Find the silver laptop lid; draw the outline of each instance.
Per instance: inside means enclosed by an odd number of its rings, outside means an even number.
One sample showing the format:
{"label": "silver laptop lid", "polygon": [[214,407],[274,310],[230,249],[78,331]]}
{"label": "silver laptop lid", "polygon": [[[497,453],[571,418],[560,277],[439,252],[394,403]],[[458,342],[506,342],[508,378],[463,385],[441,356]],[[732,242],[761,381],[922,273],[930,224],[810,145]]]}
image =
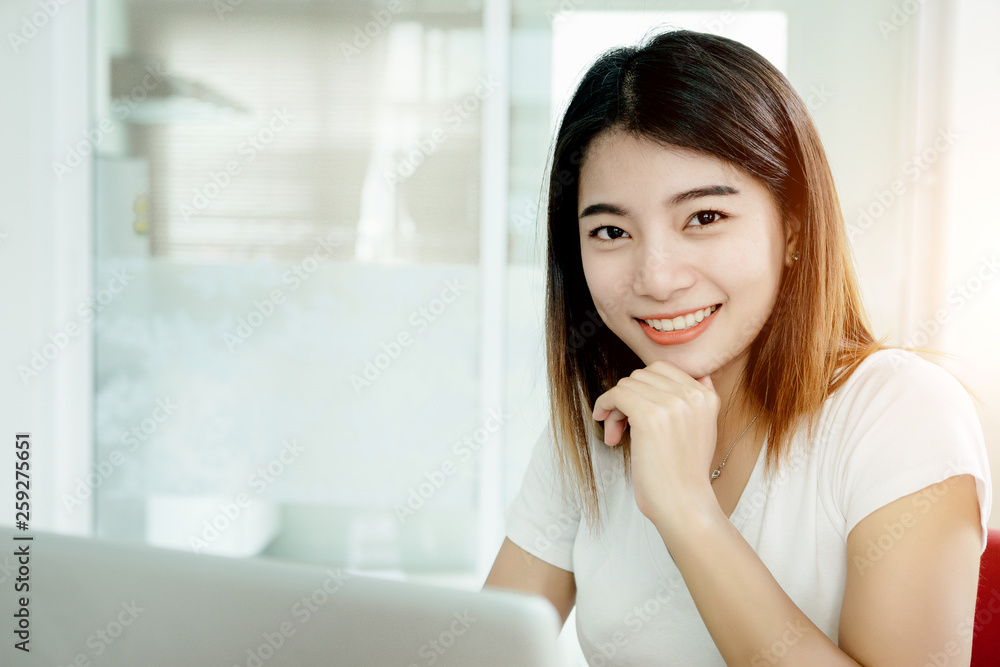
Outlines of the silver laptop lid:
{"label": "silver laptop lid", "polygon": [[[0,529],[0,613],[5,620],[0,665],[17,665],[138,667],[146,665],[244,667],[339,665],[550,667],[559,663],[556,645],[560,625],[555,610],[544,598],[503,591],[466,591],[366,577],[339,569],[200,555],[154,548],[143,545],[32,532],[33,540],[14,540],[24,535],[6,527]],[[26,637],[28,653],[15,647]]]}

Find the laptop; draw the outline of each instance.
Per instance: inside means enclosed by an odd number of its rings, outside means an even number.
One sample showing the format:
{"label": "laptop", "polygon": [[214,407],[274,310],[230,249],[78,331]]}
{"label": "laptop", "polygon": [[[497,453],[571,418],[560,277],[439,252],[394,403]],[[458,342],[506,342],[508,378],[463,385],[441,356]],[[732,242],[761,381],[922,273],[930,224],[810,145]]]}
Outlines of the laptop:
{"label": "laptop", "polygon": [[411,667],[436,666],[557,667],[559,622],[555,609],[542,597],[506,591],[468,591],[365,576],[340,569],[201,555],[128,543],[31,531],[30,538],[8,526],[0,528],[0,664],[10,667],[29,665],[96,667],[194,666],[253,667],[342,665]]}

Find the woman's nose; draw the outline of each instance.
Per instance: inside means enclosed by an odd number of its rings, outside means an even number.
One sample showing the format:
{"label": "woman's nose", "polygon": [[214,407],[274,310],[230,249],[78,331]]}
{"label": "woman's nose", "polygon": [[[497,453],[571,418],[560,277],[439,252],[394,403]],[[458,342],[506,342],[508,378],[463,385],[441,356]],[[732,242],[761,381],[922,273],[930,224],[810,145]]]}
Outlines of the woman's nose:
{"label": "woman's nose", "polygon": [[691,265],[689,254],[678,248],[673,248],[661,243],[644,245],[637,257],[637,264],[633,276],[633,291],[637,294],[650,297],[659,301],[667,301],[674,292],[691,287],[695,281],[695,273]]}

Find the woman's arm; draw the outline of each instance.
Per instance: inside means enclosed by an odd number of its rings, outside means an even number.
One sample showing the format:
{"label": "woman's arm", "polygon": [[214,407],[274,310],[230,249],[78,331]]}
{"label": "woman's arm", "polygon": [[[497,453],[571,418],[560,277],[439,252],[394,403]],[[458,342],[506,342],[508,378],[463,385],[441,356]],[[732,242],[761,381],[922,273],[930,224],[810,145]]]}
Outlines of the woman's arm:
{"label": "woman's arm", "polygon": [[978,587],[982,534],[975,478],[970,475],[957,475],[880,508],[863,519],[848,535],[848,574],[840,620],[838,644],[864,665],[945,665],[952,667],[970,664],[976,596]]}
{"label": "woman's arm", "polygon": [[509,540],[505,538],[483,588],[496,588],[520,591],[544,596],[554,605],[564,624],[575,603],[576,587],[573,573],[554,566],[534,556]]}
{"label": "woman's arm", "polygon": [[854,666],[860,665],[839,648],[802,612],[781,587],[756,553],[725,515],[713,494],[707,494],[697,501],[692,498],[685,516],[666,517],[654,523],[683,578],[701,616],[716,646],[729,666],[769,667],[773,665]]}
{"label": "woman's arm", "polygon": [[[715,643],[729,666],[814,665],[862,665],[866,667],[913,666],[927,663],[944,654],[948,665],[968,665],[971,653],[971,624],[977,590],[981,531],[974,477],[962,474],[895,501],[862,519],[848,537],[848,576],[840,623],[839,648],[819,630],[786,594],[751,547],[723,513],[713,495],[704,497],[685,514],[659,521],[657,527],[680,572]],[[872,543],[887,545],[887,534],[893,543],[875,559]]]}

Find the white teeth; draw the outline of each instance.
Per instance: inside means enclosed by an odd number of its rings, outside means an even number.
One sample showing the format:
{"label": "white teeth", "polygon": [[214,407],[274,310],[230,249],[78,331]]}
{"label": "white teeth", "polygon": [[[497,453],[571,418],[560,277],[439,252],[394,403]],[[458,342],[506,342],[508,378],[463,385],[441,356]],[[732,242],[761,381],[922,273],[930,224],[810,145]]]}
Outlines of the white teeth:
{"label": "white teeth", "polygon": [[649,326],[659,331],[665,332],[683,330],[689,328],[702,321],[716,310],[718,306],[712,306],[683,316],[679,316],[672,319],[644,320]]}

